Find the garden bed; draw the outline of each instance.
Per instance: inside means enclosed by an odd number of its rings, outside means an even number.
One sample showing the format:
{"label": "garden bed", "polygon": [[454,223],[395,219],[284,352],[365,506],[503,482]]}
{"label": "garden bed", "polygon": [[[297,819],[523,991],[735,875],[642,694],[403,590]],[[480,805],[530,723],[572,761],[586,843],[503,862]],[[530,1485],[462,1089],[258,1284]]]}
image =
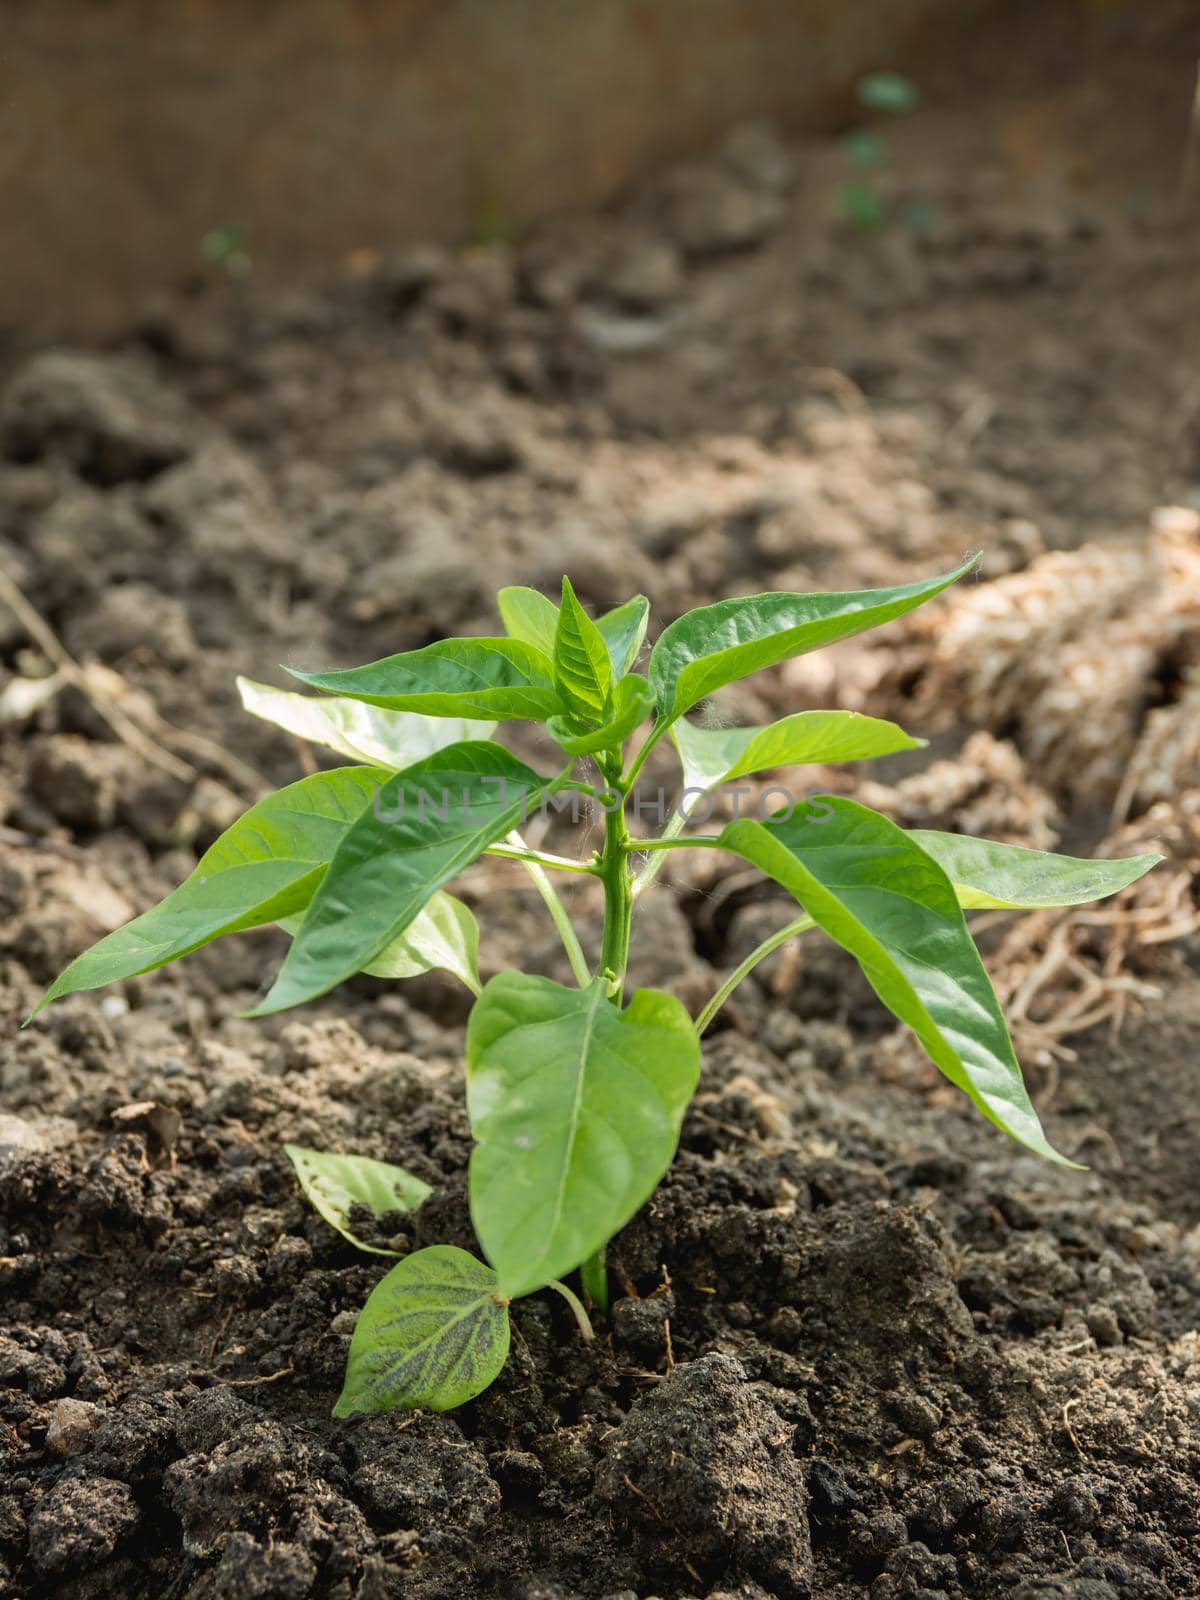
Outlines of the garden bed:
{"label": "garden bed", "polygon": [[[284,295],[251,280],[149,305],[118,350],[45,352],[7,372],[0,407],[0,556],[30,604],[80,667],[39,709],[4,722],[0,801],[0,1593],[133,1600],[740,1597],[829,1600],[1165,1600],[1200,1592],[1200,1194],[1196,1188],[1200,774],[1192,673],[1200,659],[1200,530],[1193,350],[1194,240],[1173,211],[1196,42],[1165,6],[1150,22],[1119,6],[1088,23],[1033,12],[928,70],[923,108],[889,127],[888,194],[923,217],[865,234],[836,219],[848,159],[837,140],[787,145],[743,129],[707,161],[656,176],[614,214],[555,225],[519,247],[353,260],[323,295]],[[982,547],[984,581],[925,615],[738,687],[721,714],[743,722],[819,704],[876,710],[933,739],[929,757],[819,775],[907,822],[1074,850],[1162,848],[1169,860],[1109,911],[997,922],[981,935],[1052,1141],[1089,1170],[1055,1170],[1007,1142],[941,1080],[836,950],[808,941],[771,958],[720,1017],[672,1173],[610,1251],[617,1301],[589,1347],[554,1296],[515,1305],[513,1357],[492,1389],[454,1415],[331,1420],[355,1313],[381,1272],[306,1207],[281,1148],[286,1140],[394,1159],[436,1187],[421,1211],[380,1224],[378,1243],[471,1245],[460,1068],[467,997],[438,975],[394,987],[363,978],[303,1012],[239,1021],[279,962],[282,934],[225,941],[176,968],[57,1005],[20,1036],[15,1026],[67,958],[172,887],[259,788],[305,772],[298,746],[239,713],[234,674],[281,681],[274,664],[340,665],[495,625],[490,596],[505,581],[554,586],[565,569],[589,606],[648,593],[660,620],[728,593],[897,583],[945,568]],[[779,894],[695,853],[674,860],[645,905],[640,980],[698,1001],[788,910]],[[540,904],[508,863],[488,860],[462,884],[486,931],[485,962],[566,976]],[[5,699],[55,643],[0,606]]]}

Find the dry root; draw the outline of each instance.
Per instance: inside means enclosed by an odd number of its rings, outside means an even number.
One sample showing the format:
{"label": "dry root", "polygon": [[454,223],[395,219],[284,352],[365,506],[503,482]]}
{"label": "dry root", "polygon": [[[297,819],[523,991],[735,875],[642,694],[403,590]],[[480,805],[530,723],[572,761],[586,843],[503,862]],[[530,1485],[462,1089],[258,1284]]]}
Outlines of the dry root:
{"label": "dry root", "polygon": [[1123,893],[1098,905],[1041,912],[1011,920],[1001,912],[975,920],[1004,928],[987,959],[1020,1049],[1035,1060],[1070,1055],[1064,1040],[1103,1021],[1118,1028],[1131,1010],[1159,993],[1158,983],[1179,960],[1167,947],[1200,931],[1200,515],[1182,508],[1163,508],[1145,539],[1040,556],[1024,570],[954,594],[944,606],[915,614],[879,678],[885,711],[924,728],[984,727],[957,757],[889,790],[863,784],[857,794],[907,825],[941,827],[1043,848],[1055,844],[1055,815],[1095,814],[1098,801],[1110,815],[1111,832],[1096,854],[1118,856],[1160,852],[1164,863]]}
{"label": "dry root", "polygon": [[914,615],[882,688],[905,696],[907,713],[929,727],[977,726],[1014,739],[1036,780],[1067,802],[1117,804],[1121,819],[1145,804],[1200,784],[1200,749],[1192,668],[1200,664],[1200,516],[1170,507],[1157,516],[1152,533],[1141,541],[1042,555],[1021,572],[955,594],[945,607]]}

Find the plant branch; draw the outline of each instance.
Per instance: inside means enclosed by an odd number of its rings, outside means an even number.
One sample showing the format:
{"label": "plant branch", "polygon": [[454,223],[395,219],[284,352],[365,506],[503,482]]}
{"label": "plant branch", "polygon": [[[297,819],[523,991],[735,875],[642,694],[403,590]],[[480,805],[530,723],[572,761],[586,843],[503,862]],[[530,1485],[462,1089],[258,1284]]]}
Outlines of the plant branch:
{"label": "plant branch", "polygon": [[[661,850],[651,856],[635,879],[632,892],[635,900],[650,886],[658,875],[665,860],[665,854]],[[690,811],[677,806],[661,838],[662,842],[675,840],[681,833],[691,815]]]}
{"label": "plant branch", "polygon": [[580,988],[586,987],[591,980],[591,974],[569,915],[542,865],[534,858],[537,853],[529,850],[519,832],[515,830],[507,836],[509,843],[520,853],[516,857],[525,868],[544,902],[559,933],[574,976]]}
{"label": "plant branch", "polygon": [[624,786],[627,791],[632,787],[645,762],[661,737],[669,728],[674,718],[661,718],[655,724],[634,759],[624,778]]}
{"label": "plant branch", "polygon": [[665,851],[671,849],[709,848],[725,848],[719,836],[711,835],[690,836],[685,838],[671,837],[666,834],[656,839],[631,838],[628,843],[628,852],[640,854],[645,851]]}
{"label": "plant branch", "polygon": [[528,863],[551,869],[591,875],[596,875],[597,869],[594,863],[581,861],[529,848],[519,849],[511,845],[495,844],[486,849],[485,854],[495,857]]}
{"label": "plant branch", "polygon": [[793,937],[815,926],[814,919],[807,915],[802,915],[771,935],[752,951],[726,978],[698,1015],[694,1025],[697,1036],[702,1036],[717,1013],[735,989],[758,964]]}

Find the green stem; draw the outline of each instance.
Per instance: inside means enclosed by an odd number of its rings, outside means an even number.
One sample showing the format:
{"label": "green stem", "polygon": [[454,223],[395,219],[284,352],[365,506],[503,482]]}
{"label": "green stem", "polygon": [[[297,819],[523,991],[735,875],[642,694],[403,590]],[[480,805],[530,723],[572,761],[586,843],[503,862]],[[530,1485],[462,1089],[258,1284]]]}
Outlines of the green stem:
{"label": "green stem", "polygon": [[734,990],[759,963],[795,936],[815,926],[814,920],[806,915],[802,915],[770,936],[752,951],[726,978],[698,1015],[694,1025],[697,1036],[702,1036],[717,1013]]}
{"label": "green stem", "polygon": [[584,1261],[579,1269],[581,1281],[586,1297],[602,1315],[606,1315],[609,1307],[608,1284],[605,1247],[602,1247]]}
{"label": "green stem", "polygon": [[623,807],[606,813],[604,846],[596,865],[605,889],[605,910],[600,971],[609,978],[611,998],[619,1004],[626,968],[628,964],[632,910],[632,886],[628,861],[630,839]]}
{"label": "green stem", "polygon": [[[665,852],[660,849],[651,856],[635,879],[632,892],[635,900],[650,886],[658,875],[665,861]],[[656,842],[661,846],[677,839],[689,819],[690,813],[686,810],[677,807],[660,839]]]}
{"label": "green stem", "polygon": [[624,786],[627,790],[632,787],[645,762],[659,740],[668,730],[674,718],[661,718],[654,726],[635,757],[625,777]]}
{"label": "green stem", "polygon": [[582,1338],[589,1343],[595,1339],[594,1331],[586,1310],[582,1303],[570,1288],[560,1281],[552,1280],[548,1285],[564,1299],[572,1312]]}
{"label": "green stem", "polygon": [[557,870],[595,875],[597,867],[591,862],[585,862],[528,848],[518,848],[508,845],[497,844],[487,847],[485,854],[499,858],[529,863]]}
{"label": "green stem", "polygon": [[639,838],[632,841],[631,849],[637,853],[675,849],[706,848],[725,848],[719,836],[713,835],[697,835],[684,838],[670,837],[669,832],[656,839],[647,839]]}
{"label": "green stem", "polygon": [[523,854],[519,857],[542,898],[559,933],[578,987],[584,988],[591,982],[591,975],[574,927],[567,912],[543,867],[535,859],[530,859],[535,853],[528,850],[519,832],[514,830],[508,837],[509,842]]}

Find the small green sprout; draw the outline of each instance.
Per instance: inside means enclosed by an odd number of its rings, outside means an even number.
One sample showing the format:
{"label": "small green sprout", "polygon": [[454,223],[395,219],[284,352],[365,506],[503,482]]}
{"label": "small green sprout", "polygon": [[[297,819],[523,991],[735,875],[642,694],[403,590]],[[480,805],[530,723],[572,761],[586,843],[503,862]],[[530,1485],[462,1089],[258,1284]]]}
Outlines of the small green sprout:
{"label": "small green sprout", "polygon": [[201,253],[205,260],[219,267],[232,279],[241,279],[249,276],[253,268],[253,260],[246,246],[248,230],[244,223],[230,222],[212,230],[201,240]]}
{"label": "small green sprout", "polygon": [[[856,127],[843,137],[843,148],[857,175],[838,187],[836,199],[838,212],[861,232],[877,232],[886,226],[893,215],[883,188],[890,165],[890,144],[885,136],[865,127]],[[856,86],[856,98],[863,109],[891,116],[907,115],[918,107],[920,98],[916,87],[909,79],[895,72],[877,72],[861,77]],[[910,201],[900,208],[898,216],[913,233],[926,233],[933,221],[932,209],[927,203]]]}
{"label": "small green sprout", "polygon": [[[856,958],[877,995],[986,1118],[1033,1152],[1070,1166],[1048,1143],[1023,1082],[1002,1012],[964,919],[964,908],[1025,909],[1081,904],[1124,889],[1160,858],[1088,861],[933,831],[907,831],[854,799],[768,791],[788,803],[750,815],[740,806],[719,832],[686,836],[683,829],[723,786],[754,773],[881,756],[923,745],[893,723],[846,711],[801,711],[764,727],[711,729],[688,717],[707,697],[745,676],[900,617],[944,591],[975,562],[928,581],[846,594],[767,593],[705,605],[668,625],[638,672],[650,607],[641,596],[593,619],[564,578],[560,605],[527,587],[500,591],[506,637],[449,639],[347,671],[292,673],[321,699],[239,682],[246,708],[343,756],[351,763],[307,777],[256,803],[202,857],[192,875],[159,905],[103,939],[62,972],[40,1003],[154,970],[227,934],[276,923],[292,935],[284,963],[251,1017],[313,1001],[362,971],[396,979],[437,968],[456,975],[475,997],[466,1032],[466,1101],[475,1144],[469,1167],[470,1212],[483,1258],[443,1245],[404,1255],[375,1287],[357,1323],[336,1416],[401,1408],[449,1409],[481,1393],[501,1371],[509,1348],[509,1302],[551,1287],[565,1297],[585,1338],[592,1332],[582,1300],[563,1280],[578,1271],[583,1297],[607,1310],[606,1245],[650,1198],[671,1162],[700,1071],[700,1037],[738,983],[785,940],[816,927]],[[650,987],[624,994],[636,904],[672,849],[725,850],[758,868],[796,898],[798,915],[731,971],[693,1020],[677,997]],[[530,874],[562,938],[575,985],[512,970],[480,982],[476,917],[447,886],[484,854],[511,861]],[[422,1180],[380,1161],[287,1147],[305,1191],[323,1217],[360,1248],[392,1254],[355,1236],[354,1206],[382,1215],[419,1206],[430,1192]],[[531,813],[585,804],[603,817],[603,847],[581,860],[529,848],[520,830]],[[628,821],[647,815],[638,781],[649,755],[669,739],[682,766],[683,799],[656,837],[633,837]],[[551,878],[558,872],[591,875],[603,885],[605,909],[599,961],[591,967]],[[498,721],[538,721],[560,751],[549,772],[532,769],[493,739]]]}

